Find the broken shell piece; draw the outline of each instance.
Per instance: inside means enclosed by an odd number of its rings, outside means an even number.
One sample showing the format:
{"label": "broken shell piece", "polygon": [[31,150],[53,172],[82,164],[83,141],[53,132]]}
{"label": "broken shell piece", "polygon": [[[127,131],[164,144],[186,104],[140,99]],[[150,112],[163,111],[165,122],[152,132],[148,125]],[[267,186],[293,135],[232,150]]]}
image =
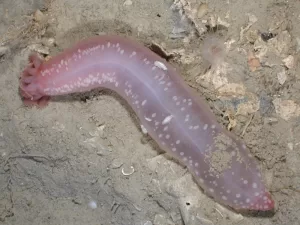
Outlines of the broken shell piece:
{"label": "broken shell piece", "polygon": [[290,100],[283,100],[279,98],[277,98],[273,100],[273,102],[275,109],[276,112],[282,119],[287,120],[288,120],[294,117],[300,116],[300,105],[296,104],[294,101]]}
{"label": "broken shell piece", "polygon": [[135,171],[133,166],[128,167],[130,168],[124,168],[123,166],[122,170],[121,170],[123,175],[125,176],[129,176],[133,174],[134,172]]}
{"label": "broken shell piece", "polygon": [[251,71],[253,72],[257,70],[257,68],[259,68],[261,64],[260,63],[259,59],[254,56],[253,52],[250,52],[248,55],[248,64]]}
{"label": "broken shell piece", "polygon": [[257,112],[260,108],[260,101],[258,97],[254,94],[250,92],[247,92],[244,98],[244,101],[241,101],[237,108],[237,114],[242,115],[246,115],[251,114]]}
{"label": "broken shell piece", "polygon": [[283,70],[277,74],[277,79],[278,77],[279,84],[283,85],[285,82],[287,78],[286,72],[283,68]]}
{"label": "broken shell piece", "polygon": [[143,224],[146,225],[152,225],[154,224],[150,221],[147,221]]}
{"label": "broken shell piece", "polygon": [[121,159],[117,158],[118,159],[115,159],[112,161],[111,168],[116,169],[116,168],[120,168],[124,163]]}
{"label": "broken shell piece", "polygon": [[43,38],[42,41],[43,45],[47,46],[48,47],[53,47],[55,44],[55,39],[53,38]]}
{"label": "broken shell piece", "polygon": [[228,84],[227,74],[229,70],[230,72],[231,70],[231,68],[230,68],[228,63],[224,62],[213,69],[208,70],[205,74],[199,76],[196,80],[197,83],[201,83],[201,85],[208,86],[211,84],[212,84],[215,89],[217,89],[223,86]]}
{"label": "broken shell piece", "polygon": [[30,45],[28,48],[33,51],[35,51],[39,53],[44,55],[48,55],[50,54],[49,49],[49,48],[44,46],[40,44],[32,44],[34,45]]}
{"label": "broken shell piece", "polygon": [[223,20],[219,17],[218,16],[217,21],[218,25],[221,25],[227,28],[231,25],[227,22]]}
{"label": "broken shell piece", "polygon": [[289,56],[282,60],[284,64],[288,69],[292,69],[294,66],[294,57],[291,55],[289,55]]}
{"label": "broken shell piece", "polygon": [[232,223],[237,223],[241,222],[244,218],[241,214],[233,212],[219,204],[216,203],[216,210],[220,210],[219,211],[223,216],[224,214],[227,219],[227,217],[232,221],[234,222]]}
{"label": "broken shell piece", "polygon": [[5,54],[9,52],[9,47],[5,46],[0,46],[0,57],[4,56]]}
{"label": "broken shell piece", "polygon": [[39,10],[36,10],[34,14],[34,20],[38,22],[40,22],[45,19],[45,17],[44,13]]}
{"label": "broken shell piece", "polygon": [[99,137],[103,136],[103,131],[105,127],[105,125],[101,125],[98,127],[93,131],[90,131],[89,134],[90,135],[93,137]]}
{"label": "broken shell piece", "polygon": [[197,16],[199,19],[203,17],[208,11],[208,5],[205,3],[201,3],[198,8],[197,12]]}
{"label": "broken shell piece", "polygon": [[238,97],[243,97],[245,95],[246,91],[246,89],[244,85],[242,84],[232,83],[228,83],[218,89],[218,91],[220,95],[219,97],[225,97],[227,96],[231,98]]}
{"label": "broken shell piece", "polygon": [[125,6],[130,6],[134,3],[130,0],[127,0],[122,4]]}

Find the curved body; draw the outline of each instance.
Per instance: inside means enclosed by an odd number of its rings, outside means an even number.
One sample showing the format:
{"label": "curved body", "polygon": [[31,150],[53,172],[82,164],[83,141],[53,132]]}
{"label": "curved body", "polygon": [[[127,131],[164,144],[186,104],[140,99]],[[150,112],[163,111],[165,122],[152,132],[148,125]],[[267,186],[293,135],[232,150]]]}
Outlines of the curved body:
{"label": "curved body", "polygon": [[26,104],[41,104],[42,100],[46,102],[49,96],[62,95],[71,93],[88,91],[95,88],[107,88],[115,91],[125,99],[138,116],[144,132],[148,132],[161,148],[184,164],[194,176],[195,179],[208,195],[212,196],[217,201],[238,210],[242,209],[267,211],[274,209],[274,202],[266,189],[255,160],[246,147],[239,139],[220,125],[206,103],[186,85],[174,68],[163,59],[142,45],[128,39],[117,36],[100,36],[83,41],[46,62],[42,62],[35,54],[30,57],[31,63],[24,71],[20,88]]}

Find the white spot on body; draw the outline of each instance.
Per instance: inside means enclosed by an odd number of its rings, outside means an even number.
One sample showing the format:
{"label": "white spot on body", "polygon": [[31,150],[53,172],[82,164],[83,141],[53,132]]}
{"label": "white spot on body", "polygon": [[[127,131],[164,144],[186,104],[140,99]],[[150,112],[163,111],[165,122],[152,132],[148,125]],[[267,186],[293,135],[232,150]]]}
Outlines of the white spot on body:
{"label": "white spot on body", "polygon": [[167,70],[167,68],[163,63],[159,61],[155,61],[154,64],[155,66],[163,70]]}
{"label": "white spot on body", "polygon": [[134,50],[129,57],[130,58],[131,58],[136,55],[136,52]]}
{"label": "white spot on body", "polygon": [[162,122],[162,126],[163,125],[170,123],[170,122],[173,117],[173,115],[171,115],[167,116]]}
{"label": "white spot on body", "polygon": [[147,100],[144,100],[141,105],[144,106],[146,104]]}

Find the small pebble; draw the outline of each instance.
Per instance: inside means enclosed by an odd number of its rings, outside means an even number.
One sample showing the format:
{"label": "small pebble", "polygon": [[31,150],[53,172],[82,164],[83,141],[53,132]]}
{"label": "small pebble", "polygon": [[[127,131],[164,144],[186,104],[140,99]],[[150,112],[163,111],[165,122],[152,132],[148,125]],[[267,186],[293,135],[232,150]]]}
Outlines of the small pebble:
{"label": "small pebble", "polygon": [[43,14],[44,13],[39,10],[36,10],[34,14],[34,17],[35,21],[39,22],[43,20],[45,17],[45,15]]}
{"label": "small pebble", "polygon": [[97,203],[96,202],[92,200],[92,202],[91,200],[88,204],[88,207],[92,209],[96,209],[97,207]]}

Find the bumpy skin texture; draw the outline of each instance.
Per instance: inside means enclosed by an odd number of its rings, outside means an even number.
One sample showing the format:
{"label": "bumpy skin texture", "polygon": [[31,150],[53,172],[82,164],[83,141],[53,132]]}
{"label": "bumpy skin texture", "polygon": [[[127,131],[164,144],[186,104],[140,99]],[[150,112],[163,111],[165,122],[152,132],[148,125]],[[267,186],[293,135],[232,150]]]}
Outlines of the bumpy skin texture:
{"label": "bumpy skin texture", "polygon": [[163,59],[142,45],[126,38],[115,36],[100,36],[83,41],[46,62],[42,62],[37,55],[30,55],[30,64],[24,71],[21,78],[20,90],[25,104],[42,106],[46,104],[50,96],[63,95],[71,93],[88,91],[95,88],[107,88],[115,91],[124,98],[136,113],[143,127],[158,144],[164,150],[187,167],[202,188],[217,201],[236,210],[253,210],[266,211],[274,209],[274,202],[266,189],[257,165],[254,159],[243,142],[220,125],[205,102],[186,85],[175,69]]}

